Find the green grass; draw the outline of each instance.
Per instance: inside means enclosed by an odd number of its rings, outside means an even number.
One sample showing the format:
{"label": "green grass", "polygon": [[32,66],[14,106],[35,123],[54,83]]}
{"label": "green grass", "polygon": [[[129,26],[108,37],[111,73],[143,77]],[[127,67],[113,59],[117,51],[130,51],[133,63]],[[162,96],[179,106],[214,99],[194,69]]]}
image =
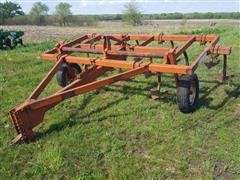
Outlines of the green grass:
{"label": "green grass", "polygon": [[[221,66],[213,68],[210,72],[203,64],[197,71],[200,81],[200,106],[194,114],[184,114],[179,111],[176,104],[175,90],[173,78],[165,75],[163,81],[163,90],[168,92],[163,94],[160,101],[155,101],[149,98],[149,89],[155,86],[156,77],[145,79],[142,75],[128,81],[121,86],[113,85],[65,101],[46,113],[43,123],[36,129],[37,138],[33,143],[14,146],[10,146],[9,142],[15,135],[15,130],[7,114],[10,109],[23,102],[42,78],[54,64],[40,61],[38,57],[39,53],[54,46],[55,42],[48,42],[29,44],[24,48],[0,52],[0,112],[0,179],[46,179],[68,179],[72,178],[83,179],[187,179],[211,179],[215,177],[235,178],[240,179],[240,99],[240,46],[239,27],[217,27],[211,28],[204,28],[197,31],[191,30],[182,33],[200,33],[215,33],[221,36],[221,44],[232,47],[232,54],[229,58],[229,66],[228,73],[236,75],[232,80],[224,84],[219,84],[215,79],[216,74],[220,72]],[[55,79],[49,87],[50,92],[57,88]]]}

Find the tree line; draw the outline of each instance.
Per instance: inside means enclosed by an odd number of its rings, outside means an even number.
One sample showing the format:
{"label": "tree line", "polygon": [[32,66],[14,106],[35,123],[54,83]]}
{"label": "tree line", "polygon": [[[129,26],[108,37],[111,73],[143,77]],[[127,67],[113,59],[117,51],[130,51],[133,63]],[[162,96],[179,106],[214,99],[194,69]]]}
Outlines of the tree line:
{"label": "tree line", "polygon": [[48,11],[49,13],[49,8],[46,3],[38,2],[34,3],[32,8],[31,9],[29,14],[27,15],[23,12],[22,8],[19,4],[11,2],[12,1],[7,1],[3,3],[0,3],[0,24],[4,25],[5,24],[28,24],[41,25],[45,25],[48,23],[52,23],[53,21],[57,23],[62,26],[65,26],[72,18],[71,5],[68,3],[60,2],[55,8],[54,14],[49,16]]}
{"label": "tree line", "polygon": [[3,2],[5,3],[0,3],[0,24],[3,25],[48,25],[73,26],[75,25],[82,26],[86,25],[87,26],[97,25],[97,21],[107,21],[116,20],[123,21],[129,24],[134,25],[139,25],[144,20],[150,20],[173,19],[240,19],[240,12],[233,12],[225,13],[227,12],[219,13],[210,13],[212,12],[204,13],[175,13],[146,14],[142,14],[138,7],[137,3],[133,0],[125,4],[123,14],[114,14],[92,15],[73,15],[71,11],[71,5],[68,3],[62,2],[57,5],[53,14],[49,15],[49,8],[46,3],[38,2],[34,3],[32,8],[28,14],[24,13],[21,6],[19,4],[9,1]]}
{"label": "tree line", "polygon": [[146,14],[144,15],[144,19],[156,20],[167,19],[240,19],[240,12],[217,12],[211,13],[213,12],[201,13],[196,12],[192,13],[181,13],[175,12],[177,13],[170,13],[152,14]]}

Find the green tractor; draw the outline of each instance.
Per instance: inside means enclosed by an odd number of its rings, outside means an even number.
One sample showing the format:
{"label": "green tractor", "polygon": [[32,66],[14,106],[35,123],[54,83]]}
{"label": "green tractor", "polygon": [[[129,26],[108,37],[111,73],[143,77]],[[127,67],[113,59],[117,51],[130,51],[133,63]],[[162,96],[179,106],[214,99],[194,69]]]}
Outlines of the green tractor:
{"label": "green tractor", "polygon": [[12,49],[16,47],[18,45],[23,45],[23,38],[22,40],[24,33],[25,32],[19,31],[5,31],[2,29],[0,29],[0,49],[5,49],[9,48]]}

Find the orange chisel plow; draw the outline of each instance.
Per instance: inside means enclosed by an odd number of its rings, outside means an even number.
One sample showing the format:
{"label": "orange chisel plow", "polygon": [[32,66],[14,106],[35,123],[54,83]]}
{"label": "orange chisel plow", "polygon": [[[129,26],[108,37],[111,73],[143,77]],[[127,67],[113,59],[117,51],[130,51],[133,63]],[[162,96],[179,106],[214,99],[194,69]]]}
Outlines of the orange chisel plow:
{"label": "orange chisel plow", "polygon": [[[220,55],[223,55],[223,72],[216,78],[221,82],[227,81],[228,77],[226,73],[227,63],[227,57],[231,52],[231,48],[218,46],[219,37],[216,35],[165,35],[161,34],[157,35],[118,35],[102,35],[94,33],[85,35],[70,42],[60,43],[53,49],[41,54],[42,59],[56,62],[52,68],[24,103],[19,105],[10,111],[10,115],[17,132],[17,136],[11,143],[30,142],[34,137],[33,128],[42,122],[46,111],[50,109],[66,99],[97,89],[121,80],[126,80],[140,74],[156,74],[158,77],[158,86],[157,91],[160,92],[161,73],[171,73],[175,79],[177,91],[177,103],[180,110],[184,113],[188,113],[193,112],[196,108],[199,96],[199,83],[197,75],[194,72],[201,63],[204,63],[209,69],[220,63],[214,59]],[[52,95],[38,100],[39,96],[56,73],[58,83],[62,88]],[[187,51],[193,44],[198,42],[203,48],[195,60],[190,61],[188,56]],[[118,69],[126,69],[115,75],[97,80],[101,76],[107,72],[112,71]],[[207,56],[211,56],[213,60],[207,62]],[[83,57],[78,54],[87,54],[87,56]]]}

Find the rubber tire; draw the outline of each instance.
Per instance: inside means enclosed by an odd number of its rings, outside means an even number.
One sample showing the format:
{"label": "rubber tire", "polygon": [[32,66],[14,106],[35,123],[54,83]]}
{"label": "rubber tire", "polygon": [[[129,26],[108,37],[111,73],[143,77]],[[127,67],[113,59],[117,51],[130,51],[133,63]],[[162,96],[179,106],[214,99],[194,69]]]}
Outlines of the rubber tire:
{"label": "rubber tire", "polygon": [[[68,85],[70,83],[67,78],[68,69],[67,68],[67,64],[63,64],[59,69],[56,74],[56,78],[59,86],[64,87]],[[82,72],[82,70],[80,66],[78,64],[74,63],[69,63],[69,64],[77,73],[78,74]]]}
{"label": "rubber tire", "polygon": [[[196,110],[199,99],[199,82],[198,78],[196,74],[191,75],[193,76],[183,76],[179,77],[179,84],[177,88],[177,103],[180,111],[184,113],[191,113],[195,111]],[[192,103],[190,102],[191,86],[192,82],[194,82],[196,86],[195,89],[196,90],[195,95],[194,101]]]}

